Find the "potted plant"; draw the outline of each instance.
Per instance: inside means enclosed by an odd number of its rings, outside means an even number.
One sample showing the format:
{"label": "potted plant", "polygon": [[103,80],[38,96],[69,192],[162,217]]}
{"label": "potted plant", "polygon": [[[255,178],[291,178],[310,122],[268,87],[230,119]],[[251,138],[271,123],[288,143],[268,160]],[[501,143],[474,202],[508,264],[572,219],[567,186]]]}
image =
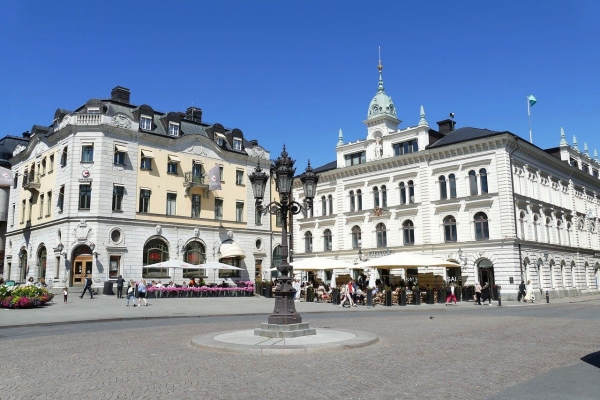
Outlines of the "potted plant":
{"label": "potted plant", "polygon": [[398,289],[398,305],[401,306],[406,306],[407,302],[406,290],[404,286],[403,286]]}
{"label": "potted plant", "polygon": [[391,306],[392,304],[392,292],[390,287],[389,286],[385,286],[384,291],[384,297],[385,301],[384,305],[387,306]]}
{"label": "potted plant", "polygon": [[446,291],[447,289],[445,285],[443,285],[437,288],[437,297],[438,303],[445,303],[445,300],[447,296]]}
{"label": "potted plant", "polygon": [[413,300],[413,304],[415,305],[419,305],[421,304],[420,293],[420,288],[416,285],[412,287]]}

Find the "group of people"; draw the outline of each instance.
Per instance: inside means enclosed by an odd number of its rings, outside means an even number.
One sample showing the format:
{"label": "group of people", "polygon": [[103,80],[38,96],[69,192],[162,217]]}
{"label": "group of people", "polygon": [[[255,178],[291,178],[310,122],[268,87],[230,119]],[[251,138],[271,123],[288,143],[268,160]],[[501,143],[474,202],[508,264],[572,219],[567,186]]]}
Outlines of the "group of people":
{"label": "group of people", "polygon": [[483,305],[488,300],[488,305],[492,306],[491,301],[492,301],[491,292],[491,287],[489,283],[485,282],[483,286],[477,280],[474,287],[475,292],[475,296],[474,300],[476,301],[475,305]]}

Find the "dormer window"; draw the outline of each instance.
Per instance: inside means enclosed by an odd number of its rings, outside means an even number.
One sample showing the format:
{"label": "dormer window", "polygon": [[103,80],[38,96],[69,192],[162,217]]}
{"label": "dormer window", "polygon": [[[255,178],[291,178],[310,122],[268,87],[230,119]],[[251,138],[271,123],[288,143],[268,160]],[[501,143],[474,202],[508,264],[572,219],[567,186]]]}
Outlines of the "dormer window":
{"label": "dormer window", "polygon": [[152,128],[152,118],[148,116],[142,115],[140,119],[140,129],[145,130],[151,130]]}
{"label": "dormer window", "polygon": [[223,146],[225,142],[225,137],[224,135],[219,133],[215,133],[215,143],[219,146]]}
{"label": "dormer window", "polygon": [[179,136],[179,124],[171,122],[169,122],[169,135],[172,136]]}
{"label": "dormer window", "polygon": [[241,151],[242,149],[242,140],[238,138],[234,138],[233,141],[233,146],[234,150],[237,150]]}

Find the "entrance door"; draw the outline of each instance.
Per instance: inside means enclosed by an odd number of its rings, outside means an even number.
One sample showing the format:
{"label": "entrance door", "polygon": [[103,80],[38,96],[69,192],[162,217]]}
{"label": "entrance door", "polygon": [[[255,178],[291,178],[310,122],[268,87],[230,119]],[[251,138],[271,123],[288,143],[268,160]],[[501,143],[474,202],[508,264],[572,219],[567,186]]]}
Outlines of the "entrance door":
{"label": "entrance door", "polygon": [[86,273],[91,279],[92,275],[92,264],[93,266],[92,256],[85,255],[87,256],[78,256],[75,260],[73,264],[72,283],[73,286],[83,286],[85,282],[85,277]]}

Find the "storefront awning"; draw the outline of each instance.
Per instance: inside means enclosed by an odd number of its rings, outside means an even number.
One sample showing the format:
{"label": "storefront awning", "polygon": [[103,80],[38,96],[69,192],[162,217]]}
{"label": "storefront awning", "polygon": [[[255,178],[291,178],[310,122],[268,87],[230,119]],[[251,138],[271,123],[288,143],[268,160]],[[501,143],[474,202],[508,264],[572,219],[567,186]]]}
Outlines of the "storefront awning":
{"label": "storefront awning", "polygon": [[154,158],[154,155],[152,151],[148,150],[142,150],[141,153],[142,153],[142,157],[147,158]]}
{"label": "storefront awning", "polygon": [[238,257],[243,260],[246,256],[244,251],[240,245],[236,242],[232,241],[228,241],[221,244],[220,249],[221,254],[221,258],[233,258]]}

